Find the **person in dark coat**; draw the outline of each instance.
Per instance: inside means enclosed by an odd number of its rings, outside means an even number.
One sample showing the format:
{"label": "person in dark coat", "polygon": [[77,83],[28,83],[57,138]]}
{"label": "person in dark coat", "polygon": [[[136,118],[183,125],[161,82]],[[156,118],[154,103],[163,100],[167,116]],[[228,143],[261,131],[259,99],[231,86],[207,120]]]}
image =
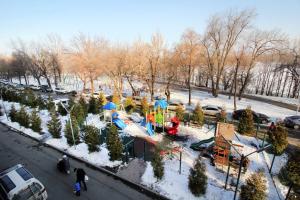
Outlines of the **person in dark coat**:
{"label": "person in dark coat", "polygon": [[85,182],[85,178],[86,174],[84,170],[81,168],[76,168],[75,167],[74,172],[76,172],[76,182],[79,182],[81,187],[81,183],[83,183],[85,191],[87,191],[87,187]]}

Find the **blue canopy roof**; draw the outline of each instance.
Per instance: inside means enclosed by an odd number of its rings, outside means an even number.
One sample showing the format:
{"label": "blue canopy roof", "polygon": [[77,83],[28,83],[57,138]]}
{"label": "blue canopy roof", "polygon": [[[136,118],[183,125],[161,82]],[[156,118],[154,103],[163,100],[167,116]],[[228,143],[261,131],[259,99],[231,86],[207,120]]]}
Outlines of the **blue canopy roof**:
{"label": "blue canopy roof", "polygon": [[103,106],[103,109],[108,110],[112,110],[116,109],[116,104],[112,103],[113,102],[109,102]]}
{"label": "blue canopy roof", "polygon": [[155,108],[159,107],[163,109],[166,109],[168,105],[167,101],[165,99],[161,99],[156,101],[155,102],[154,108],[157,109]]}

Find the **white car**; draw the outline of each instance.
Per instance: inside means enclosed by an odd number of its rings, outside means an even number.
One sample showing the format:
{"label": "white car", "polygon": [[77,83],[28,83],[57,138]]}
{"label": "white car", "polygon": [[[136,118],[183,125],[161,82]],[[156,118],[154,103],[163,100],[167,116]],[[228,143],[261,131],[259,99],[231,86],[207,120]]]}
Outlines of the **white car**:
{"label": "white car", "polygon": [[65,89],[60,87],[57,87],[53,90],[58,94],[66,94],[70,92]]}
{"label": "white car", "polygon": [[41,89],[40,86],[32,85],[28,86],[33,90],[36,90],[37,91]]}
{"label": "white car", "polygon": [[180,106],[184,109],[182,110],[185,110],[185,106],[182,102],[178,101],[179,102],[172,101],[170,103],[169,101],[168,108],[170,110],[175,111],[179,105]]}
{"label": "white car", "polygon": [[9,200],[21,200],[25,199],[28,200],[35,199],[42,200],[46,200],[48,197],[46,190],[43,184],[38,180],[26,169],[20,164],[19,164],[5,170],[0,173],[0,199]]}
{"label": "white car", "polygon": [[220,114],[222,110],[222,108],[218,106],[210,105],[205,105],[207,106],[203,106],[202,109],[205,115],[216,116]]}
{"label": "white car", "polygon": [[52,101],[54,102],[56,111],[58,110],[58,105],[59,107],[60,102],[67,108],[69,105],[69,99],[65,98],[61,99],[56,99]]}

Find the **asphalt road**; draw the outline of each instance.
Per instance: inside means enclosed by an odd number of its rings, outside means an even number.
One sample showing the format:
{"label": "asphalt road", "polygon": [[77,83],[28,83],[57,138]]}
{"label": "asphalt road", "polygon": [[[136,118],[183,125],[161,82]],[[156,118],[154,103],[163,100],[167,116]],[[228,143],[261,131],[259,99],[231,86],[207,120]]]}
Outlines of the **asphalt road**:
{"label": "asphalt road", "polygon": [[[70,175],[63,174],[57,171],[56,167],[57,159],[63,156],[49,147],[39,146],[37,142],[10,130],[6,127],[0,124],[0,171],[19,163],[25,165],[35,177],[41,181],[45,186],[50,200],[52,199],[56,200],[61,199],[88,199],[92,200],[103,199],[109,199],[114,200],[123,199],[131,199],[146,200],[151,198],[127,186],[120,181],[98,171],[88,168],[83,164],[71,159],[70,160],[72,171]],[[73,172],[73,167],[79,167],[84,169],[89,177],[89,180],[87,184],[88,189],[87,193],[83,190],[80,197],[76,197],[73,193],[73,187],[75,179],[75,175]]]}

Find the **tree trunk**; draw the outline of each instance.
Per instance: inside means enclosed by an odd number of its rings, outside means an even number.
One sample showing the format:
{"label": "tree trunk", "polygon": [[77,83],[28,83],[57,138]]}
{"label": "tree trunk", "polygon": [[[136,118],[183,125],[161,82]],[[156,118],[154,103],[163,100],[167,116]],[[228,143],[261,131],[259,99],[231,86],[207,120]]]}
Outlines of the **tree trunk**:
{"label": "tree trunk", "polygon": [[47,83],[50,88],[52,89],[51,83],[49,78],[50,77],[46,76]]}
{"label": "tree trunk", "polygon": [[189,100],[188,105],[191,105],[191,65],[189,65],[188,70],[188,84],[189,96]]}
{"label": "tree trunk", "polygon": [[241,60],[237,59],[237,62],[234,75],[234,110],[236,110],[236,99],[237,85],[237,75],[240,63],[240,61]]}
{"label": "tree trunk", "polygon": [[92,77],[90,78],[91,88],[91,92],[93,95],[94,91],[94,81]]}
{"label": "tree trunk", "polygon": [[286,71],[285,73],[285,78],[282,90],[281,95],[281,97],[283,97],[286,85],[288,79],[288,75]]}
{"label": "tree trunk", "polygon": [[28,82],[27,77],[24,73],[25,84],[28,85]]}
{"label": "tree trunk", "polygon": [[279,78],[277,82],[277,85],[276,94],[275,94],[278,98],[280,89],[283,76],[283,71],[282,73],[280,70],[279,75],[280,73]]}
{"label": "tree trunk", "polygon": [[290,94],[293,82],[293,76],[291,82],[290,80],[290,85],[288,90],[288,94],[287,96],[289,99],[290,95]]}

